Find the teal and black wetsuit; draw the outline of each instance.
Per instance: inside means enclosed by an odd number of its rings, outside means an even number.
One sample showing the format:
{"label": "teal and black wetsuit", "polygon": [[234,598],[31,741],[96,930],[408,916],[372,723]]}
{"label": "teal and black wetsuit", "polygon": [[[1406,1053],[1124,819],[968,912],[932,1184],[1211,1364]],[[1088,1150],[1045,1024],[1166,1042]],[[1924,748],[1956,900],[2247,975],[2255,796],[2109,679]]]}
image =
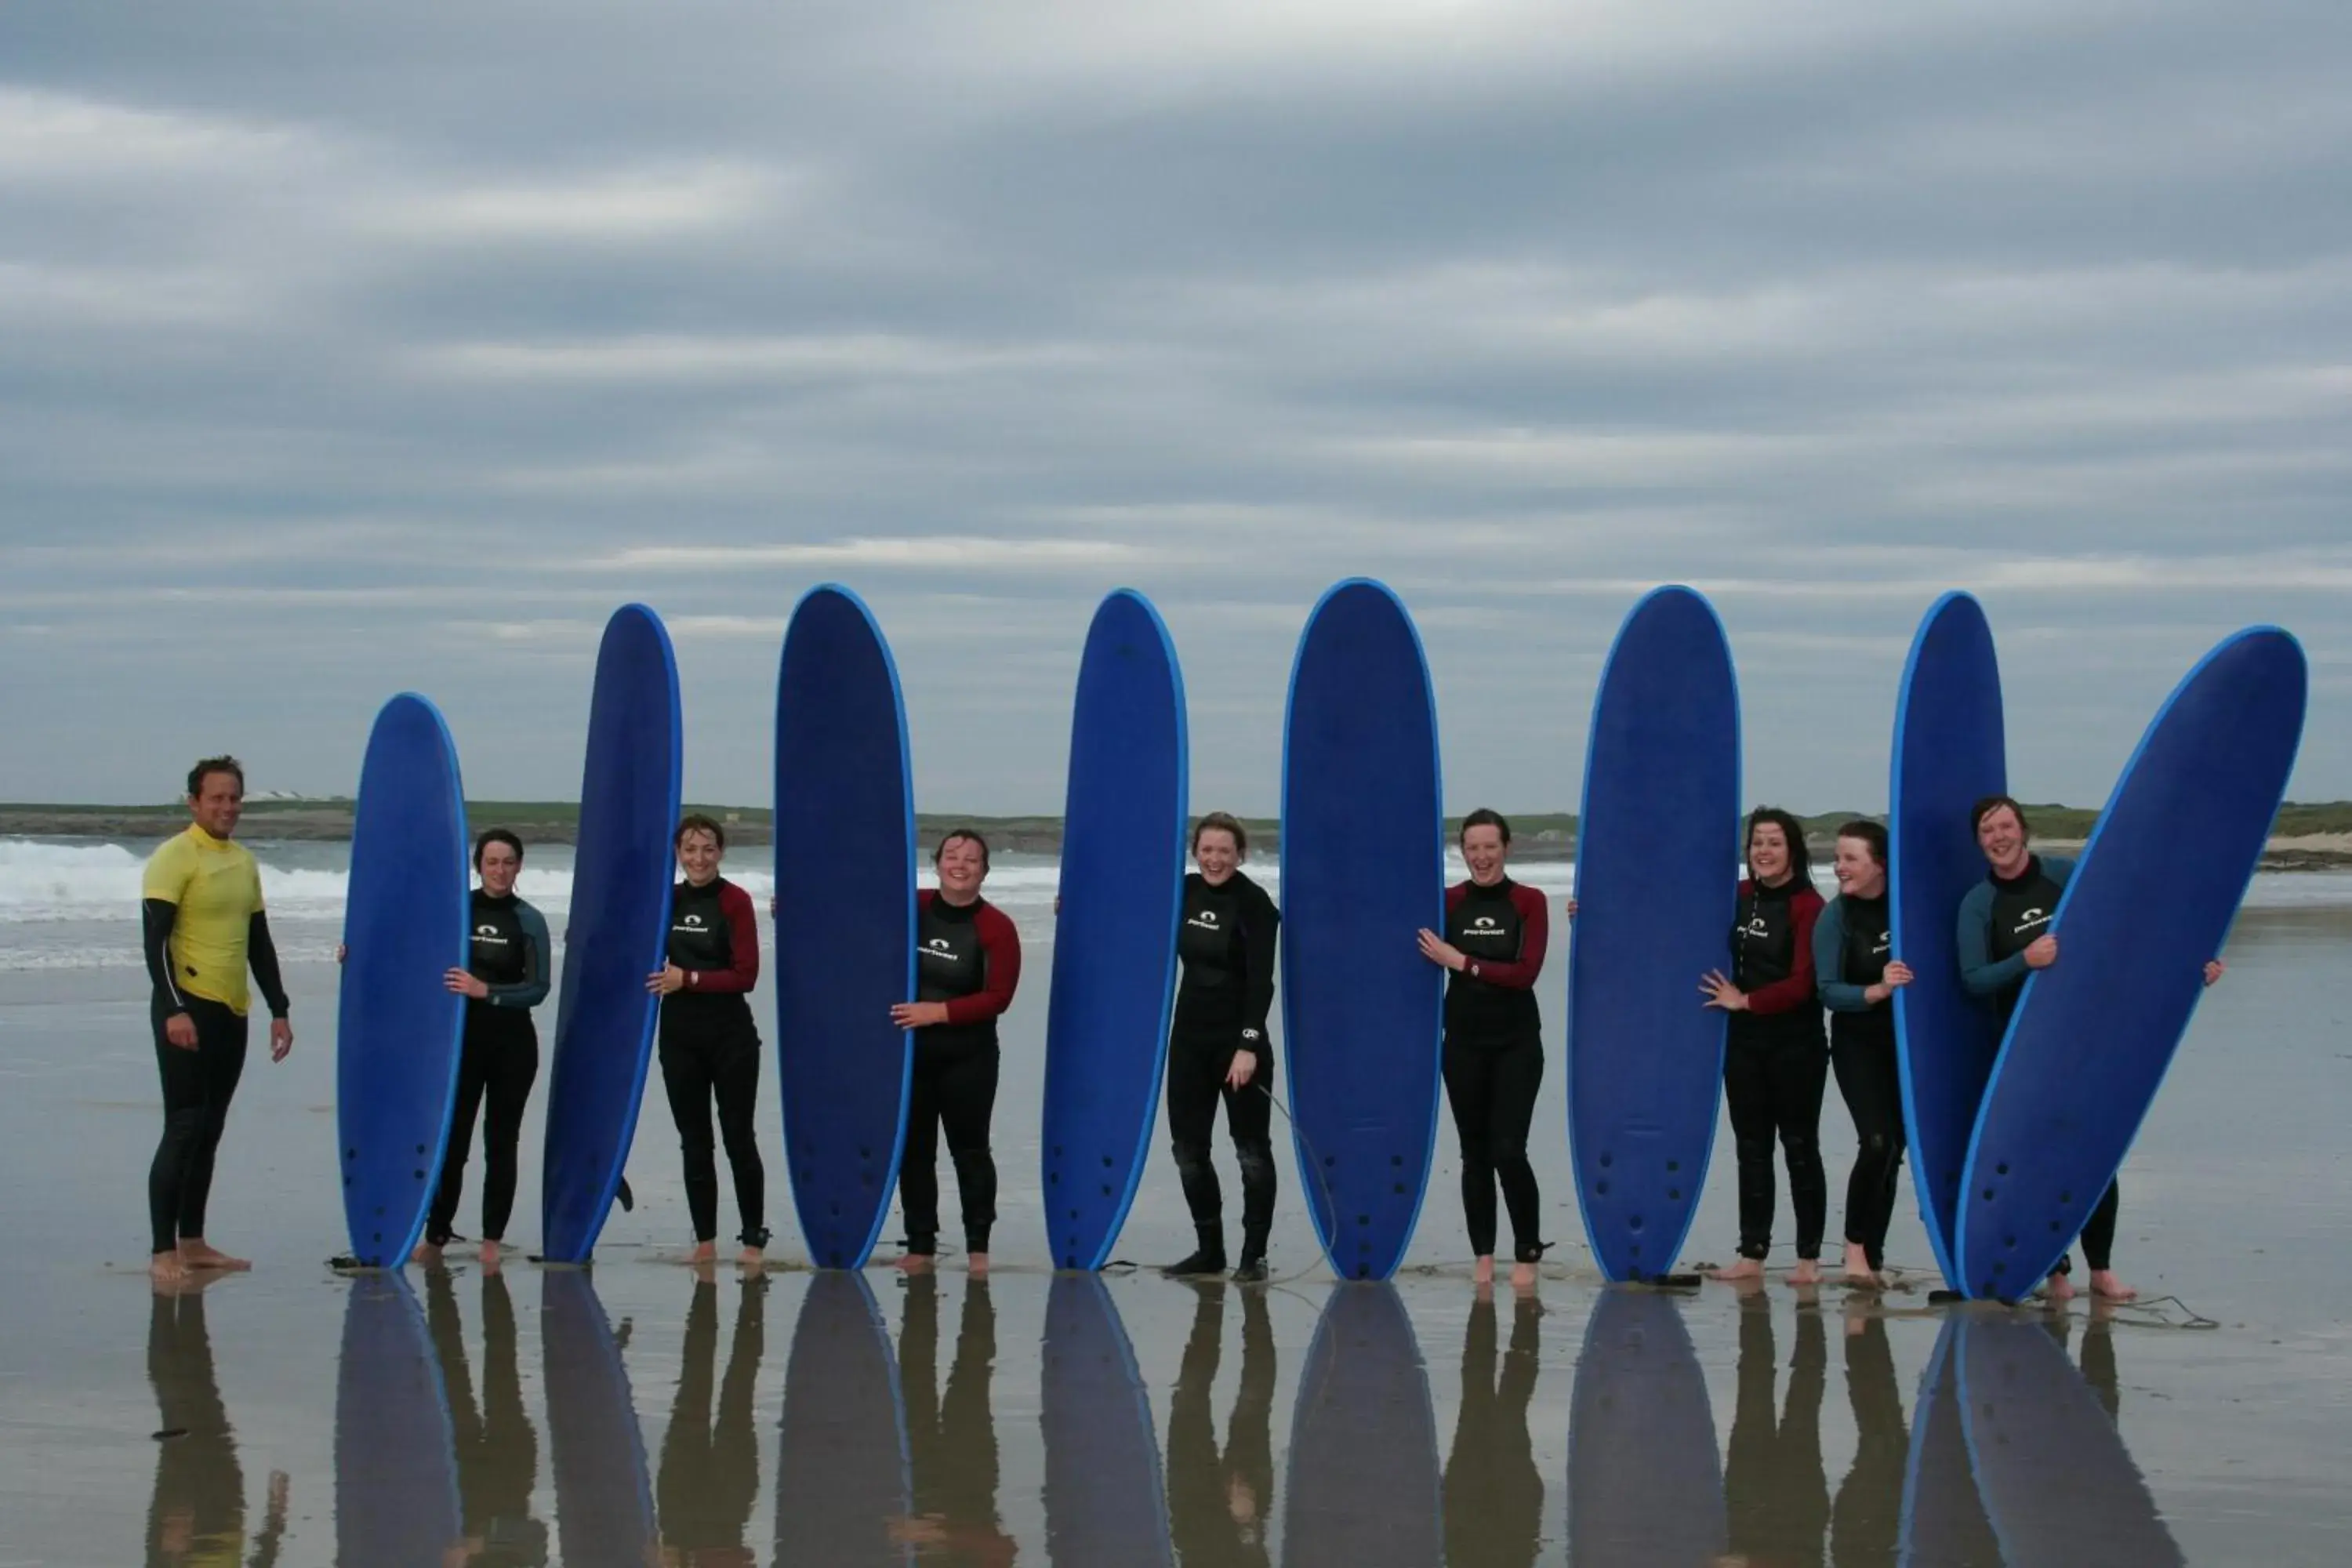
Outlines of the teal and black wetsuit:
{"label": "teal and black wetsuit", "polygon": [[539,1064],[538,1041],[530,1011],[548,995],[551,947],[546,921],[534,907],[512,893],[496,897],[477,887],[472,895],[468,972],[489,987],[487,997],[467,1000],[457,1091],[448,1142],[426,1229],[426,1240],[438,1247],[450,1241],[477,1115],[486,1101],[482,1237],[502,1241],[514,1198],[520,1124]]}
{"label": "teal and black wetsuit", "polygon": [[1843,895],[1830,901],[1815,926],[1812,950],[1820,994],[1830,1014],[1832,1066],[1856,1130],[1858,1149],[1847,1188],[1845,1240],[1864,1247],[1872,1270],[1883,1268],[1885,1241],[1895,1203],[1906,1141],[1892,999],[1870,1002],[1865,990],[1882,980],[1892,952],[1888,904],[1885,893],[1868,900]]}

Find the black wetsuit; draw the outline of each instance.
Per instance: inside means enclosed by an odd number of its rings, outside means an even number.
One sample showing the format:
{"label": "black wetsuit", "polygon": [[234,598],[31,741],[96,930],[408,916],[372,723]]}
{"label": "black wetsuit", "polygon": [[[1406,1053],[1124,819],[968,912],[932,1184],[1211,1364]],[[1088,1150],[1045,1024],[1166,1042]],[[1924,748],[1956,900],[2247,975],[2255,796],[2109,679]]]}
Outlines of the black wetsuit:
{"label": "black wetsuit", "polygon": [[1480,1297],[1471,1307],[1461,1363],[1462,1392],[1457,1425],[1441,1487],[1448,1568],[1528,1568],[1538,1561],[1543,1539],[1544,1484],[1532,1451],[1528,1419],[1540,1362],[1538,1321],[1542,1309],[1532,1294],[1516,1297],[1508,1346],[1496,1368],[1496,1310],[1490,1297]]}
{"label": "black wetsuit", "polygon": [[1218,1447],[1212,1397],[1220,1370],[1226,1299],[1221,1287],[1199,1291],[1170,1407],[1165,1466],[1168,1525],[1178,1559],[1186,1568],[1267,1568],[1274,1488],[1271,1425],[1276,1388],[1276,1355],[1266,1291],[1242,1290],[1242,1357],[1222,1453]]}
{"label": "black wetsuit", "polygon": [[425,1235],[436,1247],[450,1242],[478,1113],[488,1108],[484,1131],[483,1238],[503,1240],[517,1184],[517,1156],[521,1121],[539,1067],[538,1041],[530,1012],[549,992],[550,945],[546,923],[537,910],[515,895],[494,896],[478,888],[472,893],[469,973],[489,987],[488,996],[467,1002],[459,1079],[448,1142]]}
{"label": "black wetsuit", "polygon": [[719,1133],[730,1163],[741,1226],[740,1239],[748,1247],[764,1247],[770,1234],[764,1225],[764,1172],[754,1129],[762,1046],[747,996],[759,977],[757,920],[748,895],[733,882],[717,877],[701,888],[682,880],[674,889],[667,960],[688,974],[688,985],[662,999],[659,1022],[660,1059],[665,1086],[680,1139],[690,1220],[698,1245],[716,1237],[718,1189],[710,1116],[715,1103]]}
{"label": "black wetsuit", "polygon": [[1731,934],[1734,984],[1748,996],[1748,1007],[1729,1015],[1725,1067],[1726,1099],[1736,1143],[1741,1257],[1759,1260],[1768,1256],[1775,1206],[1774,1142],[1778,1138],[1788,1172],[1798,1258],[1817,1259],[1826,1215],[1826,1181],[1818,1143],[1819,1110],[1827,1079],[1828,1057],[1811,954],[1811,931],[1823,903],[1811,885],[1793,879],[1775,889],[1744,879],[1739,886],[1737,922]]}
{"label": "black wetsuit", "polygon": [[1892,951],[1888,903],[1884,893],[1868,900],[1843,895],[1830,902],[1816,927],[1814,948],[1820,993],[1830,1012],[1832,1064],[1841,1092],[1853,1120],[1859,1146],[1847,1193],[1845,1240],[1864,1248],[1871,1269],[1883,1268],[1885,1242],[1895,1199],[1906,1141],[1892,999],[1870,1002],[1865,989],[1881,982]]}
{"label": "black wetsuit", "polygon": [[1539,1191],[1526,1150],[1544,1065],[1539,1015],[1533,988],[1543,968],[1548,940],[1548,910],[1540,891],[1503,879],[1490,887],[1466,881],[1447,890],[1444,940],[1465,956],[1469,967],[1449,973],[1444,1003],[1443,1074],[1462,1152],[1461,1187],[1466,1226],[1475,1257],[1490,1258],[1496,1248],[1496,1194],[1498,1184],[1513,1226],[1516,1260],[1533,1263],[1541,1257]]}
{"label": "black wetsuit", "polygon": [[739,1291],[724,1378],[716,1376],[719,1286],[713,1281],[697,1281],[689,1305],[679,1377],[660,1454],[656,1488],[659,1534],[667,1560],[698,1563],[705,1552],[720,1561],[751,1560],[744,1541],[761,1485],[755,1388],[764,1348],[764,1278],[746,1280]]}
{"label": "black wetsuit", "polygon": [[[1262,1260],[1265,1251],[1277,1192],[1270,1134],[1274,1056],[1266,1023],[1273,1004],[1279,915],[1270,897],[1239,870],[1213,888],[1198,872],[1187,875],[1178,946],[1181,973],[1171,1037],[1166,1082],[1169,1126],[1175,1161],[1206,1262],[1223,1258],[1222,1192],[1210,1152],[1216,1110],[1222,1099],[1241,1171],[1244,1194],[1243,1260]],[[1235,1091],[1223,1081],[1241,1050],[1253,1052],[1257,1062],[1250,1084]]]}
{"label": "black wetsuit", "polygon": [[[1999,988],[1990,993],[2004,1029],[2012,1016],[2029,973],[2021,954],[2032,942],[2047,932],[2074,862],[2035,855],[2019,877],[2005,879],[1993,873],[1964,900],[1963,969],[1969,973],[1970,936],[1979,932],[1989,967],[1975,973],[2000,975]],[[2095,1273],[2110,1269],[2119,1213],[2119,1181],[2113,1181],[2084,1224],[2079,1239],[2087,1265]],[[2071,1272],[2071,1258],[2062,1258],[2054,1272]]]}

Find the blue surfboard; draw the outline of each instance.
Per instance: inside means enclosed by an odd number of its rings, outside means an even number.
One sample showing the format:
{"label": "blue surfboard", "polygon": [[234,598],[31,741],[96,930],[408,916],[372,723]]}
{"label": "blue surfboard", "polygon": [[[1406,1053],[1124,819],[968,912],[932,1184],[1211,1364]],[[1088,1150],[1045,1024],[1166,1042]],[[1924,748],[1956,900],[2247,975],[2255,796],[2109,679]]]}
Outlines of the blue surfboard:
{"label": "blue surfboard", "polygon": [[1983,1507],[2006,1563],[2029,1565],[2104,1561],[2160,1568],[2185,1562],[2107,1411],[2068,1356],[2052,1324],[2018,1317],[1978,1318],[1960,1323],[1959,1383],[1968,1447]]}
{"label": "blue surfboard", "polygon": [[775,1563],[825,1568],[835,1564],[911,1562],[914,1545],[897,1527],[908,1519],[913,1505],[910,1458],[897,1362],[879,1308],[862,1274],[827,1271],[812,1278],[795,1327],[786,1371],[776,1485]]}
{"label": "blue surfboard", "polygon": [[1699,1005],[1697,977],[1729,963],[1728,935],[1736,915],[1738,855],[1739,710],[1731,654],[1720,620],[1706,598],[1687,587],[1665,586],[1645,595],[1622,622],[1605,663],[1591,720],[1577,842],[1575,919],[1569,965],[1568,1102],[1570,1140],[1580,1213],[1598,1265],[1612,1282],[1651,1278],[1670,1271],[1689,1232],[1712,1152],[1723,1069],[1726,1016]]}
{"label": "blue surfboard", "polygon": [[1326,1300],[1302,1371],[1291,1432],[1286,1485],[1284,1563],[1289,1568],[1423,1568],[1444,1560],[1442,1472],[1426,1373],[1412,1324],[1392,1283],[1336,1283]]}
{"label": "blue surfboard", "polygon": [[658,1010],[645,978],[663,963],[667,950],[674,860],[672,838],[680,808],[681,719],[675,658],[666,629],[650,608],[628,604],[610,617],[599,649],[588,727],[571,902],[546,1110],[542,1205],[544,1257],[572,1264],[588,1259],[619,1188],[641,1104]]}
{"label": "blue surfboard", "polygon": [[1905,1568],[1970,1568],[2004,1560],[1981,1502],[1969,1455],[1959,1376],[1959,1346],[1964,1319],[1956,1314],[1946,1317],[1921,1382],[1912,1415],[1899,1527],[1897,1561]]}
{"label": "blue surfboard", "polygon": [[424,1312],[401,1274],[392,1273],[357,1277],[349,1283],[338,1365],[334,1442],[336,1563],[361,1568],[439,1563],[462,1536],[453,1429],[441,1373]]}
{"label": "blue surfboard", "polygon": [[1061,1268],[1099,1269],[1118,1237],[1147,1159],[1167,1048],[1184,874],[1188,766],[1184,694],[1172,645],[1157,613],[1142,595],[1122,588],[1102,601],[1088,633],[1079,675],[1073,722],[1049,1008],[1041,1143],[1046,1227],[1053,1260]]}
{"label": "blue surfboard", "polygon": [[1097,1275],[1061,1272],[1050,1283],[1041,1354],[1041,1426],[1045,1447],[1045,1500],[1048,1561],[1057,1568],[1126,1568],[1127,1564],[1173,1563],[1173,1552],[1159,1447],[1150,1406],[1130,1342],[1108,1289]]}
{"label": "blue surfboard", "polygon": [[1920,623],[1903,672],[1895,721],[1889,818],[1889,908],[1892,953],[1911,967],[1915,979],[1895,994],[1894,1008],[1906,1135],[1920,1216],[1947,1283],[1960,1288],[1952,1245],[1968,1146],[2000,1039],[1993,1012],[1963,988],[1957,956],[1954,919],[1963,897],[1987,870],[1969,818],[1975,801],[2007,790],[2002,699],[1993,638],[1979,604],[1968,593],[1955,592],[1939,596]]}
{"label": "blue surfboard", "polygon": [[337,1118],[345,1217],[353,1257],[363,1268],[399,1267],[423,1232],[437,1183],[457,1081],[466,1000],[445,986],[445,973],[467,964],[469,909],[466,813],[454,746],[438,710],[421,695],[402,692],[378,710],[366,750],[356,799],[343,940],[350,952],[341,973],[337,1040]]}
{"label": "blue surfboard", "polygon": [[1968,1155],[1956,1247],[1965,1291],[2014,1301],[2036,1286],[2071,1246],[2121,1164],[2156,1095],[2202,993],[2202,963],[2219,953],[2256,868],[2294,766],[2306,710],[2308,674],[2303,649],[2286,631],[2261,626],[2226,637],[2187,674],[2151,722],[2096,823],[2047,929],[2059,941],[2059,961],[2029,975],[1990,1079]]}
{"label": "blue surfboard", "polygon": [[656,1520],[642,1435],[622,1353],[588,1271],[551,1268],[542,1275],[541,1322],[545,1394],[561,1561],[635,1563],[659,1562]]}
{"label": "blue surfboard", "polygon": [[1344,1279],[1388,1279],[1402,1261],[1418,1218],[1433,1153],[1439,1102],[1443,972],[1418,954],[1416,930],[1443,930],[1444,854],[1434,699],[1419,637],[1402,605],[1384,584],[1354,578],[1331,587],[1313,609],[1298,646],[1287,700],[1282,779],[1280,884],[1284,925],[1280,968],[1289,1109],[1307,1209],[1330,1265]]}
{"label": "blue surfboard", "polygon": [[1588,1321],[1576,1367],[1570,1429],[1568,1531],[1570,1561],[1578,1564],[1703,1564],[1720,1561],[1728,1537],[1727,1504],[1707,1388],[1676,1300],[1660,1292],[1602,1289]]}
{"label": "blue surfboard", "polygon": [[[914,997],[915,826],[904,707],[895,664],[878,626],[864,603],[845,588],[829,584],[814,588],[796,605],[782,645],[777,696],[774,783],[777,1044],[787,1158],[795,1208],[814,1264],[823,1268],[862,1268],[889,1213],[903,1137],[912,1050],[910,1038],[890,1020],[889,1007]],[[854,850],[856,874],[843,876],[844,854]]]}

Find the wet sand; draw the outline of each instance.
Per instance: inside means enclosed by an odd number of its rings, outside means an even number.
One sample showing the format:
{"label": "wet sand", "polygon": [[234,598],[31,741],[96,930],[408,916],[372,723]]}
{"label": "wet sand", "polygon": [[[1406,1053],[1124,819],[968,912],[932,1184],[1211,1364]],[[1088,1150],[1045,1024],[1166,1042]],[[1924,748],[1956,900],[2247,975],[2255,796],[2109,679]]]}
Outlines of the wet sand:
{"label": "wet sand", "polygon": [[[158,1114],[136,970],[0,973],[0,1164],[13,1194],[0,1233],[14,1265],[0,1290],[0,1563],[688,1562],[1255,1563],[1885,1562],[1910,1518],[1915,1562],[2338,1562],[2352,1551],[2340,1457],[2352,1443],[2352,1225],[2343,1130],[2352,1118],[2352,1004],[2343,999],[2352,910],[2251,908],[2126,1173],[2118,1266],[2151,1297],[2174,1295],[2220,1326],[2184,1330],[2179,1306],[2048,1316],[1928,1308],[1926,1251],[1906,1187],[1890,1250],[1921,1289],[1875,1302],[1773,1285],[1750,1300],[1717,1285],[1686,1298],[1601,1289],[1585,1259],[1567,1175],[1556,1046],[1537,1125],[1552,1253],[1537,1305],[1473,1300],[1448,1129],[1410,1264],[1393,1290],[1333,1286],[1316,1258],[1289,1166],[1276,1235],[1276,1288],[1209,1290],[1116,1270],[1101,1281],[1046,1274],[1035,1206],[1035,1096],[1045,987],[1032,987],[1010,1018],[995,1147],[1004,1177],[995,1279],[977,1289],[951,1254],[932,1281],[775,1270],[755,1286],[678,1268],[684,1215],[665,1110],[649,1100],[631,1168],[639,1208],[614,1218],[593,1269],[348,1280],[323,1266],[342,1246],[332,1171],[331,968],[297,964],[297,1056],[275,1068],[257,1051],[232,1120],[210,1229],[259,1266],[190,1297],[154,1298],[143,1275],[142,1182]],[[1190,1234],[1162,1148],[1118,1253],[1146,1262],[1181,1253]],[[1715,1161],[1686,1262],[1729,1253],[1728,1157]],[[1833,1093],[1822,1115],[1834,1232],[1853,1139]],[[536,1100],[513,1239],[536,1238]],[[799,1253],[779,1160],[770,1159],[779,1260]],[[772,1089],[761,1134],[781,1147]]]}

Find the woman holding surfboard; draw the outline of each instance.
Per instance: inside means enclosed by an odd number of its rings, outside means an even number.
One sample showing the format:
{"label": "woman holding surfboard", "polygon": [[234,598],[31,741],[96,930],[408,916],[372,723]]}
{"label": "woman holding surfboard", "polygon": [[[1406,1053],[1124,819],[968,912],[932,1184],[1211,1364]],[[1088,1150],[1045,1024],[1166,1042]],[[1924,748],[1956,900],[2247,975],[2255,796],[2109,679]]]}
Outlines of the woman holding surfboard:
{"label": "woman holding surfboard", "polygon": [[645,984],[659,998],[659,1052],[663,1079],[680,1140],[696,1264],[715,1258],[718,1194],[711,1119],[713,1105],[731,1172],[741,1226],[740,1263],[761,1265],[770,1233],[764,1224],[764,1171],[754,1128],[762,1045],[747,998],[760,976],[759,938],[754,908],[743,889],[719,874],[725,846],[724,827],[708,816],[692,813],[679,821],[673,842],[682,877],[673,889],[667,962]]}
{"label": "woman holding surfboard", "polygon": [[[2006,795],[1985,796],[1971,810],[1971,826],[1989,867],[1987,878],[1964,897],[1958,912],[1957,935],[1961,978],[1969,993],[1993,1002],[2005,1032],[2031,972],[2058,962],[2059,937],[2049,929],[2075,864],[2071,858],[2035,852],[2030,848],[2030,828],[2020,803]],[[2111,1255],[2119,1211],[2119,1185],[2113,1180],[2083,1227],[2080,1239],[2094,1294],[2112,1300],[2129,1300],[2137,1294],[2113,1271]],[[2071,1258],[2062,1258],[2048,1281],[2051,1298],[2061,1302],[2072,1297]],[[2203,978],[2208,986],[2219,979],[2226,967],[2217,959],[2205,962]]]}
{"label": "woman holding surfboard", "polygon": [[1195,822],[1191,845],[1197,869],[1186,877],[1178,946],[1180,974],[1168,1055],[1166,1089],[1170,1131],[1181,1186],[1196,1228],[1197,1249],[1162,1272],[1173,1277],[1217,1274],[1226,1270],[1220,1184],[1211,1156],[1211,1140],[1221,1099],[1240,1166],[1244,1196],[1243,1245],[1232,1278],[1244,1283],[1263,1281],[1276,1188],[1271,1138],[1271,1050],[1266,1022],[1273,1004],[1279,915],[1272,899],[1240,868],[1246,855],[1246,832],[1236,817],[1213,811]]}
{"label": "woman holding surfboard", "polygon": [[1820,916],[1812,942],[1819,992],[1831,1015],[1831,1063],[1857,1133],[1858,1150],[1849,1181],[1846,1203],[1844,1278],[1850,1285],[1882,1286],[1885,1237],[1894,1206],[1906,1142],[1892,996],[1911,980],[1910,968],[1891,955],[1885,827],[1861,818],[1840,826],[1835,849],[1835,874],[1840,891]]}
{"label": "woman holding surfboard", "polygon": [[1784,1153],[1796,1226],[1795,1284],[1815,1283],[1826,1209],[1826,1181],[1818,1144],[1819,1111],[1827,1079],[1828,1054],[1812,954],[1813,931],[1825,905],[1810,880],[1808,854],[1801,825],[1785,810],[1761,806],[1749,815],[1744,833],[1748,876],[1738,882],[1731,973],[1710,970],[1698,983],[1706,1005],[1729,1014],[1724,1070],[1726,1097],[1735,1136],[1738,1178],[1739,1262],[1716,1271],[1716,1279],[1737,1281],[1761,1278],[1776,1206],[1773,1149],[1776,1135]]}
{"label": "woman holding surfboard", "polygon": [[989,1137],[1001,1058],[996,1020],[1011,1006],[1019,982],[1022,958],[1018,932],[1008,916],[980,895],[989,867],[989,846],[978,831],[961,827],[946,834],[933,853],[939,886],[917,894],[917,999],[891,1006],[892,1021],[914,1034],[914,1057],[899,1174],[899,1194],[908,1245],[898,1267],[913,1272],[931,1266],[939,1227],[937,1151],[942,1131],[956,1169],[970,1270],[986,1274],[997,1179]]}
{"label": "woman holding surfboard", "polygon": [[1444,1006],[1443,1073],[1461,1148],[1463,1205],[1475,1258],[1473,1279],[1481,1286],[1493,1282],[1498,1183],[1514,1232],[1514,1288],[1530,1289],[1545,1246],[1538,1238],[1540,1194],[1527,1156],[1527,1142],[1544,1064],[1534,985],[1541,973],[1548,942],[1548,909],[1540,893],[1507,877],[1510,826],[1498,813],[1482,808],[1465,816],[1458,838],[1470,877],[1446,891],[1444,936],[1423,928],[1417,934],[1422,955],[1450,972]]}

